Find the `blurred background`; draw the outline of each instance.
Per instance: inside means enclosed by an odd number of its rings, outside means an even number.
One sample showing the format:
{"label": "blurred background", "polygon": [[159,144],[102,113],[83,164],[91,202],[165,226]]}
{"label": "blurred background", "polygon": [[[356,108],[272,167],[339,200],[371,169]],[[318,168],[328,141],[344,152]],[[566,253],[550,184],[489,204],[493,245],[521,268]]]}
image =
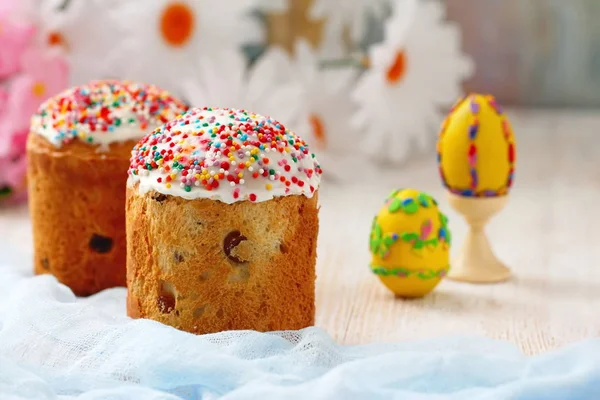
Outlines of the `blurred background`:
{"label": "blurred background", "polygon": [[476,73],[466,84],[466,89],[494,93],[504,104],[530,106],[571,107],[596,107],[600,105],[600,26],[597,22],[600,11],[600,2],[593,0],[539,0],[531,1],[509,0],[446,0],[448,18],[458,22],[463,30],[464,48],[474,59],[478,67]]}
{"label": "blurred background", "polygon": [[[600,106],[600,26],[597,22],[600,11],[600,2],[596,0],[528,0],[442,0],[447,10],[447,20],[456,22],[462,30],[462,44],[464,51],[472,57],[477,67],[473,76],[465,82],[465,90],[493,93],[503,104],[528,107],[577,107],[592,108]],[[315,0],[291,0],[290,15],[270,17],[269,41],[290,47],[295,36],[304,36],[316,44],[320,39],[322,27],[307,20],[306,14]],[[383,39],[383,28],[380,20],[370,17],[368,33],[360,46],[364,48]]]}
{"label": "blurred background", "polygon": [[356,155],[363,157],[368,168],[405,168],[408,158],[432,153],[442,121],[452,105],[468,92],[493,94],[499,103],[512,109],[538,109],[593,110],[600,106],[600,25],[595,22],[600,14],[599,0],[321,0],[75,0],[0,0],[0,162],[7,166],[0,173],[0,199],[24,200],[25,196],[25,145],[30,119],[46,99],[67,88],[98,79],[117,78],[156,84],[193,106],[243,108],[281,119],[317,152],[329,179],[344,181]]}

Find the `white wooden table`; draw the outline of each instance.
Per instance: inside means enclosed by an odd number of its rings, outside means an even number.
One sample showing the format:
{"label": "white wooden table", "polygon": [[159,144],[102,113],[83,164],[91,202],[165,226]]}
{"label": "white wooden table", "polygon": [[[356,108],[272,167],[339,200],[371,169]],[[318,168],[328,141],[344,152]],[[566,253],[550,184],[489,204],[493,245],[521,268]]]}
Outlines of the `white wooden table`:
{"label": "white wooden table", "polygon": [[[449,208],[437,174],[434,155],[413,161],[404,169],[379,173],[370,186],[325,184],[319,193],[322,205],[317,288],[317,324],[341,343],[354,344],[382,341],[401,341],[456,334],[476,334],[514,342],[530,355],[600,334],[600,216],[595,207],[600,206],[600,115],[589,112],[541,112],[509,111],[518,140],[518,159],[516,179],[509,204],[489,225],[488,234],[496,253],[514,270],[515,278],[507,283],[492,285],[474,285],[443,281],[433,293],[421,300],[396,300],[369,270],[368,239],[371,221],[388,193],[394,188],[413,187],[430,193],[439,200],[442,208],[449,215],[455,250],[460,246],[466,227],[460,217]],[[26,208],[0,211],[0,253],[4,252],[3,262],[20,262],[21,268],[29,269],[31,264],[31,241]]]}

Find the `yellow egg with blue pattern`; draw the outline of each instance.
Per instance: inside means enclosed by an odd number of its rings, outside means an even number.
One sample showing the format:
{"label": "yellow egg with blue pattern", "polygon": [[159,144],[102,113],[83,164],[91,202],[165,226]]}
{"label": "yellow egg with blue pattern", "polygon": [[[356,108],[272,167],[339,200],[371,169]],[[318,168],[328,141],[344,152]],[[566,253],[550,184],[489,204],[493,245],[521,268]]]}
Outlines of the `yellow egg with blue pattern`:
{"label": "yellow egg with blue pattern", "polygon": [[370,238],[371,268],[385,286],[397,296],[411,298],[424,296],[434,289],[449,270],[449,250],[451,239],[447,217],[439,210],[437,202],[429,195],[413,189],[404,189],[392,192],[373,221]]}
{"label": "yellow egg with blue pattern", "polygon": [[507,194],[513,182],[516,157],[516,143],[510,121],[492,95],[469,94],[458,102],[449,113],[441,127],[438,140],[438,163],[440,175],[445,186],[452,193],[467,197],[495,197]]}

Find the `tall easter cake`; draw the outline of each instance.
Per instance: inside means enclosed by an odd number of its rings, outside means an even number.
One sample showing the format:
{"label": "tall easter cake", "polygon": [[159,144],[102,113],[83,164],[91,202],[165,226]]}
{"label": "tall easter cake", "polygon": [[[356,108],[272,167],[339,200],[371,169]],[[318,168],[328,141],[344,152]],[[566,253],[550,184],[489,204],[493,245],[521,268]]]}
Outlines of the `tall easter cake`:
{"label": "tall easter cake", "polygon": [[264,331],[298,329],[312,325],[314,321],[316,242],[318,231],[318,213],[317,196],[321,175],[320,166],[304,141],[276,120],[243,110],[199,108],[191,110],[145,137],[132,151],[127,194],[127,253],[128,314],[133,317],[150,318],[189,332],[202,333],[241,329]]}
{"label": "tall easter cake", "polygon": [[125,235],[125,195],[127,175],[131,150],[142,136],[187,110],[185,104],[155,86],[130,82],[104,80],[69,89],[45,102],[32,118],[27,146],[28,168],[28,181],[35,252],[34,268],[36,274],[51,273],[61,282],[67,285],[78,295],[89,295],[106,288],[125,285],[126,240]]}

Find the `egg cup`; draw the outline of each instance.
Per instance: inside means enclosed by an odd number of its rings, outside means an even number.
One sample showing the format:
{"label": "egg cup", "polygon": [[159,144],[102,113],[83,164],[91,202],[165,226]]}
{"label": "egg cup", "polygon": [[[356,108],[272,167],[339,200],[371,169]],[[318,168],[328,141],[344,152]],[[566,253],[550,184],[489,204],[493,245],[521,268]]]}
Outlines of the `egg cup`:
{"label": "egg cup", "polygon": [[491,218],[505,207],[508,201],[508,195],[484,198],[466,197],[448,192],[448,199],[451,206],[464,217],[469,226],[469,230],[462,246],[452,263],[452,267],[448,274],[448,278],[454,280],[475,283],[493,283],[505,281],[511,277],[511,271],[495,255],[487,238],[484,229]]}
{"label": "egg cup", "polygon": [[455,280],[477,283],[503,282],[511,276],[510,270],[500,262],[494,254],[484,232],[484,228],[491,217],[503,209],[508,201],[508,194],[513,184],[516,158],[516,141],[509,119],[493,96],[473,93],[462,98],[450,111],[440,130],[438,141],[438,163],[441,180],[447,189],[451,206],[464,217],[469,226],[469,230],[462,248],[453,262],[448,277]]}

